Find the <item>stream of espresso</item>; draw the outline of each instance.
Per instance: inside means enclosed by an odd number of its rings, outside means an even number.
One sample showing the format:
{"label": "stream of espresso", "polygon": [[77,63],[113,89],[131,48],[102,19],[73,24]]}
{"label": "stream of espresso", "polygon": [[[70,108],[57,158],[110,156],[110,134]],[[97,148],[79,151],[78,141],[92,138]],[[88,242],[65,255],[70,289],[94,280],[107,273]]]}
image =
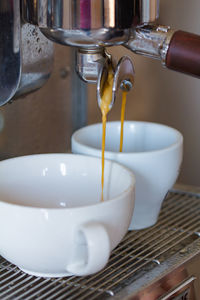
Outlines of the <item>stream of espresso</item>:
{"label": "stream of espresso", "polygon": [[105,149],[106,131],[106,127],[107,115],[110,109],[110,105],[112,100],[112,89],[114,76],[111,68],[109,71],[107,80],[104,87],[102,96],[101,103],[100,107],[102,115],[102,169],[101,186],[102,190],[101,191],[101,201],[103,201],[104,197],[103,198],[104,182],[104,163],[105,159],[104,157]]}
{"label": "stream of espresso", "polygon": [[128,92],[124,91],[122,93],[122,98],[121,113],[121,123],[120,138],[120,147],[119,152],[122,152],[123,148],[123,143],[124,129],[124,125],[125,113],[126,101],[127,97],[127,93]]}
{"label": "stream of espresso", "polygon": [[[101,109],[102,117],[102,165],[101,186],[101,201],[105,200],[104,199],[103,193],[104,189],[104,172],[105,152],[106,131],[106,127],[107,115],[110,110],[110,106],[112,99],[112,91],[113,81],[114,77],[112,69],[110,69],[108,75],[108,77],[103,90],[100,108]],[[123,130],[124,124],[125,112],[126,100],[127,92],[123,91],[122,96],[121,117],[121,122],[120,143],[120,147],[119,151],[122,152],[123,144]]]}

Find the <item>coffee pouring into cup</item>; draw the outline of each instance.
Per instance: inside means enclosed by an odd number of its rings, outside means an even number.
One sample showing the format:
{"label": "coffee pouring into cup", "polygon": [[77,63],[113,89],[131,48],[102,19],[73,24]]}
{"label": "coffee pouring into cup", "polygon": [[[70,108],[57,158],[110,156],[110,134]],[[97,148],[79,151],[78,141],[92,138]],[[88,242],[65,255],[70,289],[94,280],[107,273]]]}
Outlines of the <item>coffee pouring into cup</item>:
{"label": "coffee pouring into cup", "polygon": [[[129,227],[129,230],[146,228],[153,225],[157,222],[158,217],[162,203],[168,191],[174,184],[179,174],[183,156],[183,137],[181,133],[175,129],[168,126],[156,123],[136,121],[125,121],[124,126],[124,131],[123,152],[119,152],[121,124],[117,122],[107,122],[107,127],[105,149],[105,158],[111,160],[115,161],[129,168],[135,174],[136,184],[135,205],[132,220]],[[101,157],[101,146],[102,126],[100,123],[84,127],[76,131],[72,136],[72,153],[81,154],[98,157]]]}
{"label": "coffee pouring into cup", "polygon": [[101,176],[101,160],[97,158],[70,154],[42,154],[40,155],[32,155],[5,160],[0,163],[0,255],[16,265],[25,272],[31,275],[46,277],[57,277],[74,275],[83,276],[98,272],[107,264],[111,251],[117,246],[127,232],[132,216],[134,205],[134,198],[135,182],[134,175],[126,168],[116,163],[105,161],[105,194],[104,201],[100,202],[101,194],[100,180]]}

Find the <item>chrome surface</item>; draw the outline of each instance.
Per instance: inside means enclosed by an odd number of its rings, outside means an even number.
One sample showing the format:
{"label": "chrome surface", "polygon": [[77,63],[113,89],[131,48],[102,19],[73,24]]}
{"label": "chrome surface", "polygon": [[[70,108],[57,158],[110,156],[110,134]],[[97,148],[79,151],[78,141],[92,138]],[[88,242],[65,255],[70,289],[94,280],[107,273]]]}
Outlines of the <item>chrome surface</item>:
{"label": "chrome surface", "polygon": [[119,89],[120,88],[124,91],[129,92],[132,88],[134,84],[134,80],[135,72],[133,64],[131,59],[127,56],[123,56],[119,61],[115,71],[113,86],[113,92],[115,92],[116,93]]}
{"label": "chrome surface", "polygon": [[200,293],[200,222],[200,194],[173,190],[168,195],[163,205],[159,218],[158,223],[154,226],[145,230],[129,232],[117,248],[113,251],[109,262],[105,269],[95,275],[87,277],[70,277],[54,279],[48,278],[39,278],[25,274],[16,267],[2,258],[0,258],[0,299],[27,299],[25,300],[38,299],[58,300],[65,299],[123,299],[142,300],[146,299],[161,300],[181,299],[198,300]]}
{"label": "chrome surface", "polygon": [[103,66],[107,66],[108,64],[108,60],[111,59],[109,55],[107,55],[104,48],[99,48],[94,50],[90,50],[78,49],[76,53],[76,69],[78,74],[82,80],[88,83],[97,83],[98,78],[101,70]]}
{"label": "chrome surface", "polygon": [[[168,300],[172,297],[176,296],[177,292],[178,294],[175,300],[187,300],[190,295],[190,287],[191,283],[193,283],[197,278],[194,276],[192,276],[187,279],[184,280],[174,288],[163,296],[160,297],[160,300]],[[184,289],[184,291],[181,290]],[[188,287],[189,285],[189,289]],[[191,300],[191,297],[190,298]]]}
{"label": "chrome surface", "polygon": [[175,30],[169,29],[171,30],[168,30],[166,38],[163,42],[162,47],[160,50],[160,55],[161,61],[164,66],[166,65],[166,59],[167,53],[169,49],[169,46],[174,33],[175,33]]}
{"label": "chrome surface", "polygon": [[160,0],[151,0],[147,1],[140,1],[141,11],[141,16],[142,24],[154,23],[155,21],[159,16],[159,4]]}
{"label": "chrome surface", "polygon": [[36,26],[29,24],[21,24],[21,60],[22,63],[21,68],[21,75],[19,85],[15,95],[15,97],[31,92],[43,86],[50,76],[53,66],[53,58],[54,50],[53,43],[44,36]]}
{"label": "chrome surface", "polygon": [[149,57],[160,60],[165,64],[166,55],[168,50],[170,41],[174,31],[169,28],[171,27],[167,26],[158,25],[156,26],[145,26],[141,28],[139,28],[133,31],[132,36],[127,43],[124,44],[124,46],[133,52],[137,54],[143,55]]}
{"label": "chrome surface", "polygon": [[[134,68],[132,62],[130,58],[126,56],[123,56],[119,61],[115,69],[114,65],[110,59],[110,64],[112,64],[111,68],[113,69],[114,77],[113,81],[112,94],[112,100],[110,104],[111,109],[115,101],[117,92],[120,88],[125,91],[130,91],[133,86],[134,82],[134,77],[135,73]],[[108,64],[104,64],[100,70],[97,85],[97,98],[99,107],[101,106],[102,96],[104,88],[104,85],[107,79],[108,75],[109,66]]]}
{"label": "chrome surface", "polygon": [[18,88],[20,80],[21,74],[21,60],[20,37],[20,5],[19,0],[13,0],[9,1],[0,1],[0,26],[1,30],[0,35],[0,88],[0,106],[4,104],[12,98]]}
{"label": "chrome surface", "polygon": [[1,28],[0,35],[0,78],[1,76],[0,85],[0,106],[4,105],[13,98],[30,92],[41,87],[47,80],[49,78],[52,67],[53,59],[53,46],[52,42],[45,38],[38,28],[36,26],[28,24],[21,24],[20,15],[20,0],[13,0],[9,1],[0,1],[0,24]]}
{"label": "chrome surface", "polygon": [[127,1],[119,0],[55,0],[51,1],[47,0],[22,0],[23,17],[26,22],[34,24],[40,27],[41,31],[50,39],[56,42],[67,45],[90,48],[122,44],[128,40],[130,32],[130,28],[142,25],[143,24],[154,22],[158,16],[159,6],[159,0],[125,0]]}

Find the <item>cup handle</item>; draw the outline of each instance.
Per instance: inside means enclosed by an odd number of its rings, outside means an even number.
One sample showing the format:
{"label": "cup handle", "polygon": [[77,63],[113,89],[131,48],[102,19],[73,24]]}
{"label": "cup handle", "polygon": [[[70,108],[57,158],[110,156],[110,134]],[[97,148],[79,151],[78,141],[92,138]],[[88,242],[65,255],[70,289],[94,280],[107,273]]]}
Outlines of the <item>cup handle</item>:
{"label": "cup handle", "polygon": [[87,261],[84,265],[75,263],[72,263],[67,266],[67,272],[71,273],[77,276],[80,276],[89,275],[97,272],[104,268],[108,261],[110,254],[110,240],[107,232],[105,228],[102,224],[94,222],[90,223],[89,223],[82,225],[79,229],[79,230],[84,236],[86,241],[87,247]]}

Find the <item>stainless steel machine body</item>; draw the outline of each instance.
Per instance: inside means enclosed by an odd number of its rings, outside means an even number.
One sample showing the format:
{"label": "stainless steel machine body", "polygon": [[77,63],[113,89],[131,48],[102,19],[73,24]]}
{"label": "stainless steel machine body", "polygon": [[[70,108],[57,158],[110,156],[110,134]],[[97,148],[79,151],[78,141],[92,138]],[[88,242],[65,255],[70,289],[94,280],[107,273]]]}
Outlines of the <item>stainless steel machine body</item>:
{"label": "stainless steel machine body", "polygon": [[41,0],[33,1],[27,0],[23,0],[23,17],[27,22],[38,26],[45,35],[50,39],[54,41],[65,45],[74,46],[81,48],[95,48],[105,46],[110,46],[125,43],[129,38],[131,28],[141,25],[150,23],[155,21],[158,15],[158,0],[127,0],[126,2],[119,0],[108,0],[104,1],[100,0],[59,0],[55,1]]}
{"label": "stainless steel machine body", "polygon": [[25,24],[21,22],[20,7],[20,0],[12,0],[10,1],[0,1],[0,24],[1,28],[0,41],[0,78],[1,76],[0,85],[0,106],[9,102],[12,98],[28,93],[41,87],[47,80],[51,74],[53,62],[53,46],[52,42],[46,39],[37,27],[30,24]]}

